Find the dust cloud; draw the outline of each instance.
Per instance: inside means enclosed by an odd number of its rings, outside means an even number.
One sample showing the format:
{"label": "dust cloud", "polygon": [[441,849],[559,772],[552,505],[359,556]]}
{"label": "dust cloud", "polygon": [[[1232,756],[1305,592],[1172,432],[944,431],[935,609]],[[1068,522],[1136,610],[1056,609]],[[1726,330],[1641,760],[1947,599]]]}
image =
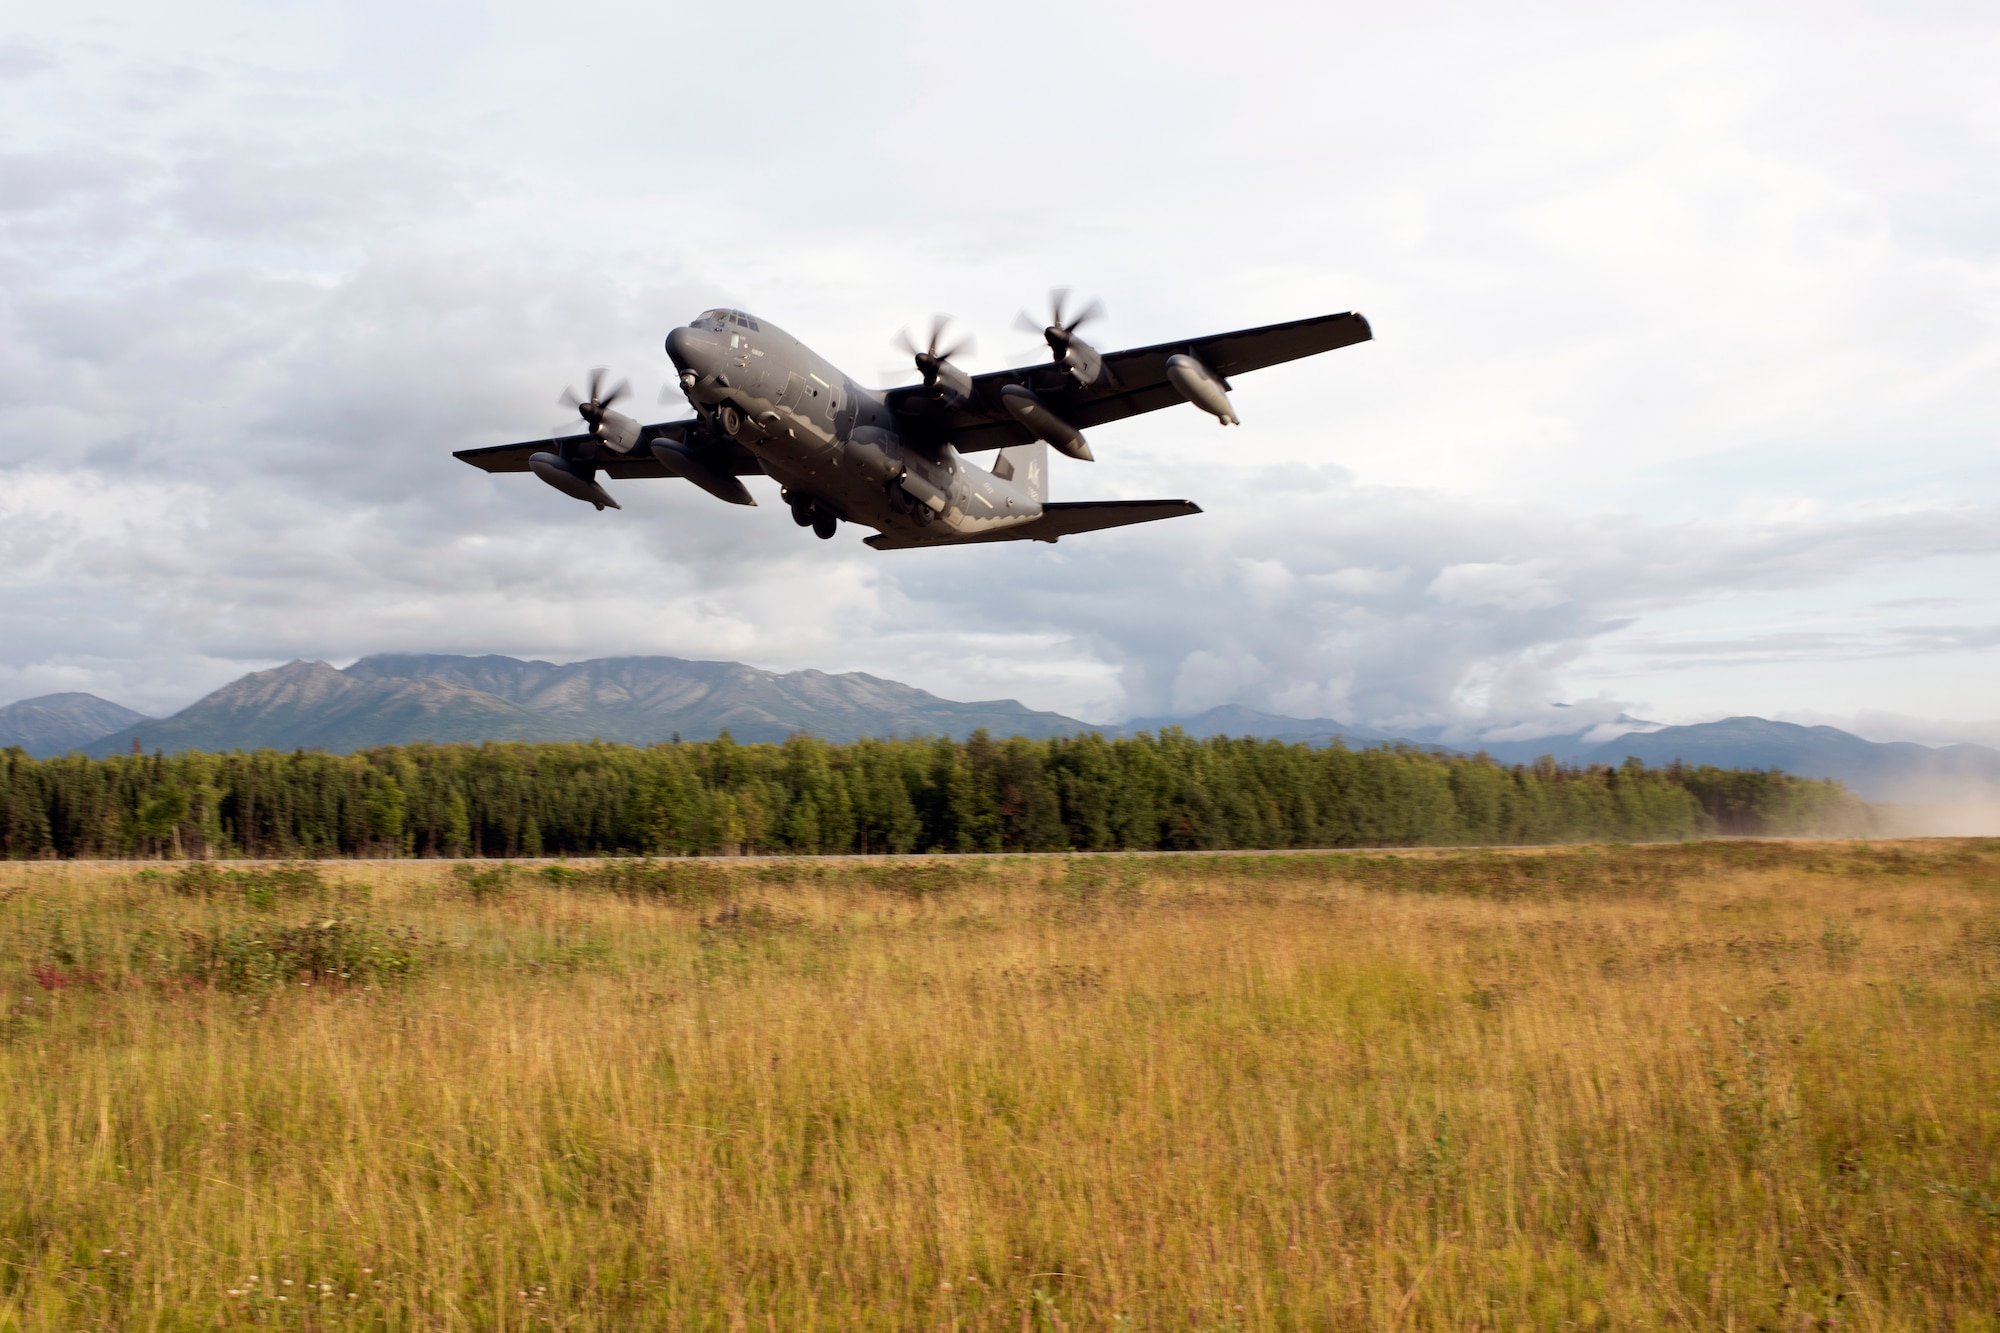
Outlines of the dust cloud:
{"label": "dust cloud", "polygon": [[1893,836],[1969,837],[2000,835],[2000,791],[1988,789],[1969,792],[1952,799],[1938,800],[1894,800],[1872,804],[1881,833]]}

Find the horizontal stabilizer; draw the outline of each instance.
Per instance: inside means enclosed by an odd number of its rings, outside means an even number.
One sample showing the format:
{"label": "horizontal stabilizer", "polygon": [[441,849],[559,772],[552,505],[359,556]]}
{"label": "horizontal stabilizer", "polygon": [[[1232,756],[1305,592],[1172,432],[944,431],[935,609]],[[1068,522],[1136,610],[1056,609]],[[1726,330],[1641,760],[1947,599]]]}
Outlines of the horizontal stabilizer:
{"label": "horizontal stabilizer", "polygon": [[1201,513],[1200,507],[1187,500],[1131,500],[1094,502],[1052,502],[1044,505],[1041,518],[1015,526],[973,534],[925,531],[884,533],[867,538],[866,543],[878,550],[1028,540],[1053,543],[1065,536]]}

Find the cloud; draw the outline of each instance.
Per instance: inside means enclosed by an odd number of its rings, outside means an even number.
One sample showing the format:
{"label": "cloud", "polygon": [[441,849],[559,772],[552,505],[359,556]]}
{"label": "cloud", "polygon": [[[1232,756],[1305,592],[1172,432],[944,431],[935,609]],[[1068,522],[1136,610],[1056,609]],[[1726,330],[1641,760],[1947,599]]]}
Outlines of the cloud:
{"label": "cloud", "polygon": [[20,80],[56,68],[56,62],[32,46],[18,41],[0,42],[0,80]]}
{"label": "cloud", "polygon": [[1381,596],[1397,592],[1406,582],[1410,572],[1407,568],[1383,569],[1349,567],[1328,573],[1309,576],[1314,584],[1336,592],[1353,596]]}
{"label": "cloud", "polygon": [[116,191],[127,178],[135,164],[109,155],[78,155],[61,152],[0,153],[0,212],[28,212],[48,209]]}
{"label": "cloud", "polygon": [[1427,590],[1433,597],[1449,604],[1472,607],[1494,607],[1518,611],[1536,610],[1561,604],[1568,598],[1546,574],[1552,563],[1545,559],[1516,564],[1489,562],[1452,565],[1440,571]]}
{"label": "cloud", "polygon": [[194,232],[225,239],[247,239],[259,244],[337,239],[359,228],[378,228],[417,218],[430,222],[469,206],[461,181],[465,169],[440,156],[390,151],[324,152],[278,142],[210,142],[177,163],[172,184],[162,202],[179,224]]}

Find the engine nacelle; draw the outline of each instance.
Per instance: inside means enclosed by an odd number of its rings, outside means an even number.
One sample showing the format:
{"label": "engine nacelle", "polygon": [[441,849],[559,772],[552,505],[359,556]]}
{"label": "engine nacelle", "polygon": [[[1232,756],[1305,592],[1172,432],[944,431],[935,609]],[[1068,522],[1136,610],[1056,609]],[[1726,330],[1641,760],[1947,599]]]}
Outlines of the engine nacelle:
{"label": "engine nacelle", "polygon": [[1083,461],[1094,461],[1094,456],[1081,433],[1049,409],[1038,397],[1025,387],[1010,384],[1002,387],[1000,393],[1001,402],[1013,416],[1033,434],[1067,456]]}
{"label": "engine nacelle", "polygon": [[538,452],[531,455],[528,461],[530,470],[547,484],[579,500],[595,505],[598,510],[623,508],[595,479],[596,468],[572,462],[552,453]]}
{"label": "engine nacelle", "polygon": [[935,362],[935,369],[926,369],[925,377],[929,396],[946,408],[955,409],[962,406],[970,399],[973,387],[971,374],[947,360]]}
{"label": "engine nacelle", "polygon": [[604,410],[593,432],[598,443],[621,455],[629,453],[640,441],[642,429],[640,423],[633,419],[612,411]]}
{"label": "engine nacelle", "polygon": [[1095,349],[1073,334],[1068,334],[1064,340],[1064,345],[1059,361],[1080,387],[1088,388],[1096,385],[1104,375],[1104,363],[1101,354]]}
{"label": "engine nacelle", "polygon": [[1184,397],[1202,410],[1217,417],[1223,425],[1240,424],[1227,397],[1227,383],[1196,358],[1186,354],[1175,354],[1167,359],[1165,370],[1169,381]]}

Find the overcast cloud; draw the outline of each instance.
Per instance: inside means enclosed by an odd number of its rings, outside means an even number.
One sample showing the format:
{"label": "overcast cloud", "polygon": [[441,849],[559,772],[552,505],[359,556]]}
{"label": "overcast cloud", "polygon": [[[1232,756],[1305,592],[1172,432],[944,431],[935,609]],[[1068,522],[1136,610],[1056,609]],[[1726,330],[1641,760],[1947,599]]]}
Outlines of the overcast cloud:
{"label": "overcast cloud", "polygon": [[[496,652],[559,659],[651,652],[888,675],[958,698],[1006,696],[1102,721],[1227,703],[1463,735],[1528,735],[1633,713],[1675,722],[1753,711],[1932,741],[2000,735],[2000,195],[2000,12],[1989,5],[1694,4],[1636,18],[1597,6],[1051,5],[380,5],[68,5],[0,27],[0,701],[71,688],[164,712],[251,668],[382,651]],[[877,555],[851,530],[820,544],[771,502],[745,512],[675,482],[616,484],[624,511],[598,514],[524,477],[488,477],[450,459],[451,449],[538,436],[563,421],[554,397],[598,363],[630,376],[647,406],[667,379],[664,330],[719,301],[756,310],[867,380],[894,366],[892,333],[948,309],[982,342],[973,369],[998,368],[1029,343],[1008,321],[1057,282],[1105,299],[1109,347],[1356,307],[1375,323],[1377,342],[1238,380],[1239,430],[1184,408],[1093,431],[1096,465],[1056,461],[1060,498],[1189,496],[1205,516],[1065,542]]]}

